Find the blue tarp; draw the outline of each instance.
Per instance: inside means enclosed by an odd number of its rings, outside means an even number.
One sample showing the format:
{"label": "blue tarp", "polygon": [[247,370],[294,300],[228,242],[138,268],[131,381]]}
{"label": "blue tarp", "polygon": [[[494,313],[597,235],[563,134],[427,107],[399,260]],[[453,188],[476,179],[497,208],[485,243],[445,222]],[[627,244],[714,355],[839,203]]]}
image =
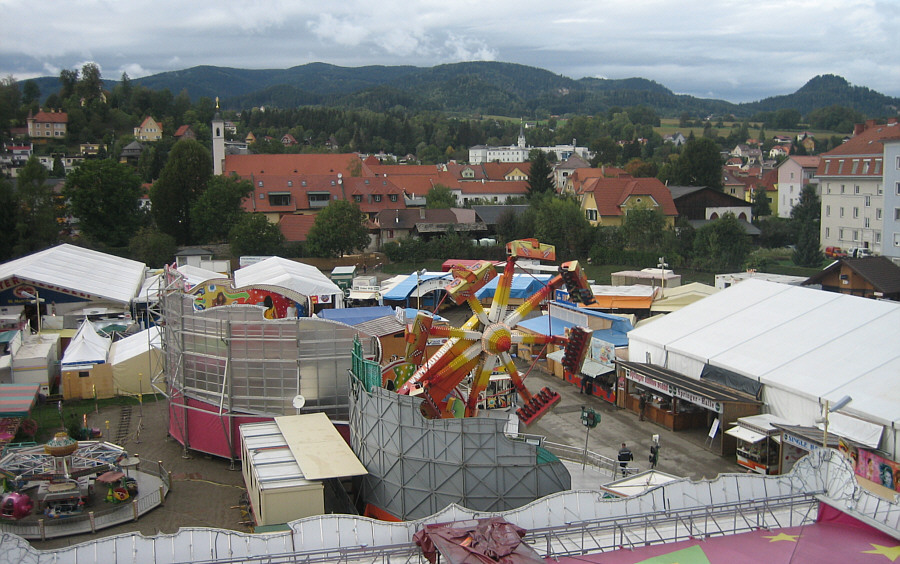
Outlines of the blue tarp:
{"label": "blue tarp", "polygon": [[384,301],[404,301],[414,294],[417,284],[436,279],[444,279],[448,285],[452,280],[452,275],[449,273],[436,273],[428,272],[417,277],[415,274],[410,275],[407,279],[401,282],[392,288],[382,296]]}
{"label": "blue tarp", "polygon": [[565,330],[574,327],[575,324],[563,320],[559,318],[546,315],[525,320],[517,324],[516,328],[524,328],[535,333],[547,336],[565,336]]}
{"label": "blue tarp", "polygon": [[[514,299],[525,299],[535,294],[553,278],[553,275],[533,274],[514,274],[510,291],[510,297]],[[500,279],[500,276],[493,279],[476,293],[476,296],[479,300],[493,297]]]}
{"label": "blue tarp", "polygon": [[387,306],[373,306],[369,307],[359,307],[335,309],[327,309],[323,310],[317,314],[321,318],[339,322],[354,326],[364,322],[383,317],[394,315],[394,308]]}

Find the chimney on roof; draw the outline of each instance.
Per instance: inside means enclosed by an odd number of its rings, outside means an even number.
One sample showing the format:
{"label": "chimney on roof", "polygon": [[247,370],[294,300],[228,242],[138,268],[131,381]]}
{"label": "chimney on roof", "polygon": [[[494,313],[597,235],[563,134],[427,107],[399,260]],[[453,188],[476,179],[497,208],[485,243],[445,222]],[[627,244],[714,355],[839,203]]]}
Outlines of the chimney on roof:
{"label": "chimney on roof", "polygon": [[862,133],[866,128],[866,124],[862,123],[858,123],[854,125],[853,137],[854,136],[856,136]]}

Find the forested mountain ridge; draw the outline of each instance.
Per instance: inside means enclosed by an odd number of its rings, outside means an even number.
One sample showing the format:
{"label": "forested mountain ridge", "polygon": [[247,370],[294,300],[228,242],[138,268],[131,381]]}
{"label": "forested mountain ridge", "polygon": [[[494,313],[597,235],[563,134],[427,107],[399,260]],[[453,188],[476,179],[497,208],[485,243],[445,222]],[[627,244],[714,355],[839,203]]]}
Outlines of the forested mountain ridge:
{"label": "forested mountain ridge", "polygon": [[[741,119],[760,112],[794,109],[804,115],[816,109],[837,105],[845,106],[870,117],[895,116],[900,106],[900,100],[848,82],[839,76],[825,75],[815,77],[795,93],[767,98],[756,102],[737,104],[726,101],[676,94],[661,84],[642,78],[615,79],[583,78],[576,80],[542,69],[518,64],[497,62],[465,62],[428,67],[392,66],[340,67],[323,63],[312,63],[286,69],[256,70],[209,66],[201,66],[134,79],[132,83],[156,90],[167,89],[174,94],[184,91],[193,99],[201,97],[220,97],[223,108],[230,109],[264,106],[287,108],[303,105],[323,105],[341,107],[363,107],[377,111],[399,108],[411,111],[434,111],[473,114],[491,114],[518,117],[543,117],[549,115],[590,115],[603,113],[614,107],[648,106],[662,116],[674,117],[686,113],[696,116],[731,114]],[[35,79],[44,97],[59,90],[57,77]],[[106,88],[112,89],[117,81],[104,80]]]}

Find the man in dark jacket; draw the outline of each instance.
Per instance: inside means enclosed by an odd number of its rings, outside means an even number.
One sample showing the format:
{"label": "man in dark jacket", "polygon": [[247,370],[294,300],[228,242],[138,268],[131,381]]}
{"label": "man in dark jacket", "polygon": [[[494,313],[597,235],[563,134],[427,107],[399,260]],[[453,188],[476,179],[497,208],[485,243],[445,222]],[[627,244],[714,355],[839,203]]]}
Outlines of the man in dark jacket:
{"label": "man in dark jacket", "polygon": [[618,452],[618,459],[623,476],[627,476],[627,468],[628,462],[633,461],[633,453],[627,448],[626,443],[622,443],[621,448]]}

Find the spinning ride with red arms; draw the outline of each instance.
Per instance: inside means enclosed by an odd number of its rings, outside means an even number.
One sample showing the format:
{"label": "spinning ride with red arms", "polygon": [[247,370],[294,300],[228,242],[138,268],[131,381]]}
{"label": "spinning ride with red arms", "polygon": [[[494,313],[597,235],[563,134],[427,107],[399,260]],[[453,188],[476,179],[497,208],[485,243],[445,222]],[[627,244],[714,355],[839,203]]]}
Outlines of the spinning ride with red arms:
{"label": "spinning ride with red arms", "polygon": [[[433,316],[421,311],[407,331],[407,360],[419,366],[407,380],[396,382],[398,393],[423,397],[422,411],[429,418],[452,418],[461,415],[455,403],[464,401],[464,417],[476,416],[478,397],[487,387],[492,373],[506,372],[524,404],[516,412],[525,426],[535,422],[560,400],[559,394],[545,387],[534,395],[527,389],[510,352],[514,344],[546,345],[552,344],[565,346],[567,362],[575,371],[579,370],[590,342],[590,330],[579,328],[568,337],[536,335],[519,332],[513,328],[551,295],[555,289],[565,284],[571,298],[586,304],[594,302],[586,277],[576,260],[560,265],[560,273],[511,312],[507,313],[516,261],[519,256],[532,257],[539,253],[542,259],[555,260],[555,251],[552,246],[539,244],[535,239],[507,243],[508,257],[489,310],[485,309],[474,294],[497,275],[493,263],[485,261],[468,267],[453,267],[454,281],[446,287],[449,298],[458,305],[467,302],[473,314],[462,327],[433,326]],[[429,337],[446,338],[445,342],[431,358],[425,359],[425,345]],[[471,374],[473,379],[467,397],[459,388],[460,383]]]}

